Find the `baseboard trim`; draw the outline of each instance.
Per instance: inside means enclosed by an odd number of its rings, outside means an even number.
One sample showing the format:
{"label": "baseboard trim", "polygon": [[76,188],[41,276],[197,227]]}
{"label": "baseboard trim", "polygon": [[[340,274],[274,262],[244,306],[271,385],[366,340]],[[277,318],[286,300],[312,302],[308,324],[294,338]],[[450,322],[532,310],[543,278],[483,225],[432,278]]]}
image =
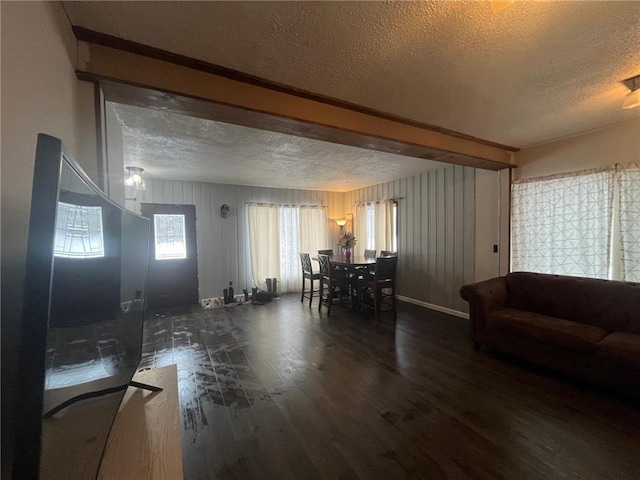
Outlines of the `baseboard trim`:
{"label": "baseboard trim", "polygon": [[418,300],[400,295],[395,295],[398,300],[413,304],[447,314],[466,319],[469,319],[469,314],[459,311],[445,307],[441,306]]}

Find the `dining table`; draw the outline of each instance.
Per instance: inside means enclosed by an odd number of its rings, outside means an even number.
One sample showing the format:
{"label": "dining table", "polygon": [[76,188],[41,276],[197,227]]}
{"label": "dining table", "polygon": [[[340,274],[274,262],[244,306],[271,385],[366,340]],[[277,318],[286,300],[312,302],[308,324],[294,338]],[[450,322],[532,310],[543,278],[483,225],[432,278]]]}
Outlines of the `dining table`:
{"label": "dining table", "polygon": [[[351,285],[351,305],[352,311],[356,311],[360,308],[359,304],[361,300],[360,297],[360,290],[358,286],[358,277],[362,278],[362,275],[367,272],[372,272],[375,267],[376,261],[376,257],[369,257],[350,255],[348,258],[342,251],[329,256],[330,266],[346,270],[347,275],[353,276],[354,281]],[[312,258],[317,261],[318,257]]]}
{"label": "dining table", "polygon": [[357,256],[351,255],[349,258],[342,253],[338,253],[330,256],[329,255],[329,259],[332,264],[343,266],[349,270],[358,267],[364,267],[376,264],[376,259],[374,256],[373,258],[361,256]]}

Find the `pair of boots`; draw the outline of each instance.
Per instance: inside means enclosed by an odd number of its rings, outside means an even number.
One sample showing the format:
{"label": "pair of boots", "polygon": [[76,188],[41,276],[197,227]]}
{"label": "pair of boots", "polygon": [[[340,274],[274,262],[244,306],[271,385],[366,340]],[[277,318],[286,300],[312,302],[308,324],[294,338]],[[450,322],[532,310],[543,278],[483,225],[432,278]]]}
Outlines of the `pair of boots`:
{"label": "pair of boots", "polygon": [[274,298],[278,298],[277,287],[278,282],[276,278],[267,278],[266,280],[267,292],[272,294]]}

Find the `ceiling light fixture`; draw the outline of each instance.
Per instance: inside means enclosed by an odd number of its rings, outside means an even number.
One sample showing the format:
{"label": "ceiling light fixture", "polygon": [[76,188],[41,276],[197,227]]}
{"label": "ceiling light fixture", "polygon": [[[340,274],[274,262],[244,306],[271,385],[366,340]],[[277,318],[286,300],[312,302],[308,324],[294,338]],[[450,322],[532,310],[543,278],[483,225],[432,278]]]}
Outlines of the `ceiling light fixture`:
{"label": "ceiling light fixture", "polygon": [[136,189],[145,190],[145,185],[144,181],[142,177],[143,168],[130,166],[126,166],[127,171],[127,175],[125,179],[125,185],[135,187]]}
{"label": "ceiling light fixture", "polygon": [[513,5],[514,1],[515,0],[488,0],[488,2],[493,13],[497,13]]}
{"label": "ceiling light fixture", "polygon": [[625,96],[622,107],[623,109],[627,109],[634,108],[640,106],[640,75],[629,78],[622,82],[630,89],[630,92]]}

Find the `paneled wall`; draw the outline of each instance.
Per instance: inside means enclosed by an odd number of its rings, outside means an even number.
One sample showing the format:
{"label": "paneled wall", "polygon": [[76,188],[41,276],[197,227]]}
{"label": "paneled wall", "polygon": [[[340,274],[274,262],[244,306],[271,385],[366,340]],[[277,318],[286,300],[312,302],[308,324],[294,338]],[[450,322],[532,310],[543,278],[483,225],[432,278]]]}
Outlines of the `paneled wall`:
{"label": "paneled wall", "polygon": [[475,202],[475,169],[466,167],[450,166],[419,175],[345,193],[344,213],[355,212],[353,205],[357,203],[394,198],[398,198],[398,237],[399,241],[398,290],[399,295],[458,311],[467,312],[467,304],[459,297],[458,290],[462,284],[474,282]]}
{"label": "paneled wall", "polygon": [[[140,212],[140,203],[192,204],[196,206],[198,254],[199,288],[200,299],[222,295],[223,290],[232,280],[236,291],[241,293],[242,288],[252,287],[245,204],[251,202],[280,203],[298,205],[326,205],[328,209],[328,221],[330,236],[327,240],[327,247],[332,248],[337,241],[338,229],[334,219],[344,217],[344,194],[330,192],[256,187],[150,179],[146,179],[146,190],[135,192],[136,201],[126,200],[127,207],[135,211]],[[230,206],[230,215],[224,220],[220,215],[220,208],[223,203]],[[128,199],[132,196],[132,192],[127,192]]]}

